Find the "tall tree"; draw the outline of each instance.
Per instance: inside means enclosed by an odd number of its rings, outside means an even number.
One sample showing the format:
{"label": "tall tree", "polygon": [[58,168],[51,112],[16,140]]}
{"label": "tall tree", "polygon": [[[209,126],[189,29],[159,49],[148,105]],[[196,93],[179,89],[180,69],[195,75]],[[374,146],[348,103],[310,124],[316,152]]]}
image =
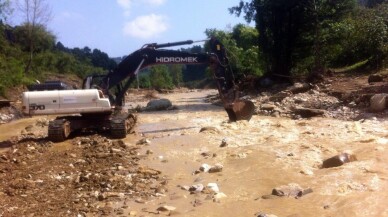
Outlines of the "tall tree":
{"label": "tall tree", "polygon": [[32,64],[33,57],[35,49],[36,35],[36,26],[40,25],[45,27],[51,19],[51,9],[46,0],[17,0],[17,8],[21,14],[24,18],[24,22],[28,29],[27,38],[28,36],[29,52],[29,57],[25,69],[25,73],[28,74],[31,68]]}
{"label": "tall tree", "polygon": [[[260,57],[263,58],[266,66],[266,72],[271,75],[280,78],[290,78],[293,67],[299,62],[297,51],[302,47],[310,47],[306,51],[311,54],[315,53],[316,58],[320,57],[321,51],[323,28],[329,28],[332,23],[341,19],[346,12],[351,10],[356,0],[329,1],[325,0],[257,0],[245,1],[241,0],[239,5],[231,8],[230,12],[240,16],[242,12],[247,22],[256,21],[256,27],[259,32],[259,45],[261,53]],[[318,58],[314,63],[317,65],[323,65]]]}

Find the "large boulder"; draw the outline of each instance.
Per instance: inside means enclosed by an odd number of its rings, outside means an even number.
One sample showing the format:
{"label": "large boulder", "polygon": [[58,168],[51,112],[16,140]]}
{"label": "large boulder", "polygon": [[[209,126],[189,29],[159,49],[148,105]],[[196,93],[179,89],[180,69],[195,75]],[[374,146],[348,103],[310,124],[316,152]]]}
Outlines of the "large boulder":
{"label": "large boulder", "polygon": [[147,105],[144,109],[146,111],[157,111],[171,109],[172,107],[172,102],[170,100],[166,99],[157,99],[149,101]]}

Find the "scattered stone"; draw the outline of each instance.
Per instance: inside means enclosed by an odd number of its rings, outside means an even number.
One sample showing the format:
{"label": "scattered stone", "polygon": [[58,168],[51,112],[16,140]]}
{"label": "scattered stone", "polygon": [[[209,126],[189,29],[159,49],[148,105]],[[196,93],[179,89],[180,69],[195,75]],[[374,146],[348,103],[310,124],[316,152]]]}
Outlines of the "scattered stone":
{"label": "scattered stone", "polygon": [[198,184],[190,186],[189,191],[192,193],[197,193],[202,192],[202,191],[204,188],[203,184]]}
{"label": "scattered stone", "polygon": [[309,118],[319,116],[323,116],[325,114],[325,110],[319,109],[304,108],[300,107],[295,107],[293,110],[293,111],[296,115],[300,115],[303,118]]}
{"label": "scattered stone", "polygon": [[147,145],[151,144],[151,142],[148,138],[144,138],[140,140],[135,144],[138,145]]}
{"label": "scattered stone", "polygon": [[263,199],[267,199],[265,200],[270,199],[276,199],[280,196],[273,195],[272,194],[268,195],[264,195],[260,197]]}
{"label": "scattered stone", "polygon": [[220,145],[220,147],[227,147],[228,145],[227,140],[225,139],[223,139]]}
{"label": "scattered stone", "polygon": [[258,212],[260,213],[256,213],[255,216],[258,217],[278,217],[276,215],[263,213],[264,212]]}
{"label": "scattered stone", "polygon": [[304,189],[303,191],[299,192],[296,198],[299,198],[313,192],[314,191],[310,188],[306,188],[308,189]]}
{"label": "scattered stone", "polygon": [[[295,183],[290,183],[290,184],[277,187],[273,189],[271,194],[277,196],[282,197],[286,196],[287,197],[292,197],[296,198],[300,197],[304,195],[303,193],[304,189],[297,184]],[[305,192],[307,193],[311,190],[309,190]],[[312,193],[312,190],[311,191]]]}
{"label": "scattered stone", "polygon": [[178,185],[178,187],[179,187],[183,190],[190,191],[190,187],[186,185]]}
{"label": "scattered stone", "polygon": [[201,171],[206,173],[207,171],[208,173],[211,168],[211,166],[207,164],[202,164],[200,168],[198,169]]}
{"label": "scattered stone", "polygon": [[129,216],[137,216],[138,213],[135,211],[130,211],[129,214]]}
{"label": "scattered stone", "polygon": [[221,132],[215,127],[204,127],[202,128],[201,128],[199,132],[206,132],[217,133]]}
{"label": "scattered stone", "polygon": [[273,111],[274,110],[277,108],[276,105],[270,104],[262,104],[260,107],[261,110]]}
{"label": "scattered stone", "polygon": [[207,188],[214,192],[215,193],[219,193],[219,188],[217,184],[215,183],[208,183]]}
{"label": "scattered stone", "polygon": [[340,154],[330,158],[323,161],[322,168],[329,168],[341,166],[346,163],[352,162],[353,161],[357,161],[357,159],[355,155],[350,154],[346,153],[341,153],[343,154]]}
{"label": "scattered stone", "polygon": [[381,82],[385,79],[384,78],[382,75],[378,74],[371,74],[368,78],[368,83]]}
{"label": "scattered stone", "polygon": [[158,208],[157,207],[157,211],[162,212],[170,212],[176,210],[176,207],[165,205],[166,206],[162,206]]}
{"label": "scattered stone", "polygon": [[311,85],[307,83],[295,83],[293,86],[288,89],[291,93],[296,94],[302,93],[306,92],[311,89]]}
{"label": "scattered stone", "polygon": [[208,172],[210,173],[214,173],[221,172],[223,168],[223,165],[218,163],[219,164],[216,164],[210,168]]}
{"label": "scattered stone", "polygon": [[213,201],[215,202],[219,202],[219,200],[220,200],[227,197],[226,194],[222,193],[223,192],[220,192],[216,193],[213,197]]}
{"label": "scattered stone", "polygon": [[370,110],[373,112],[381,112],[385,110],[387,106],[388,102],[387,103],[388,94],[375,94],[377,95],[373,95],[370,100]]}

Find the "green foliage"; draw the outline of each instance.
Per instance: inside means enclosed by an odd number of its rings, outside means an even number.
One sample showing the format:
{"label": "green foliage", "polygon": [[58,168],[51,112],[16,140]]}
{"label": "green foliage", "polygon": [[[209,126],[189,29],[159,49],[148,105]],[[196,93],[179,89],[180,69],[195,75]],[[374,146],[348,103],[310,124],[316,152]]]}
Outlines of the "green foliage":
{"label": "green foliage", "polygon": [[231,32],[223,31],[215,29],[206,29],[205,34],[209,37],[214,36],[222,42],[227,50],[229,56],[229,60],[233,70],[238,76],[243,74],[246,75],[255,75],[259,76],[262,75],[263,69],[262,61],[259,56],[259,50],[257,44],[257,38],[259,34],[255,28],[247,26],[241,24],[237,24]]}
{"label": "green foliage", "polygon": [[[106,54],[98,50],[93,52],[89,51],[88,54],[81,57],[71,53],[72,50],[67,48],[62,45],[62,50],[58,49],[59,41],[55,47],[55,36],[44,28],[44,26],[37,26],[34,32],[36,37],[34,54],[28,76],[24,73],[30,55],[28,45],[27,29],[25,25],[13,27],[5,25],[0,23],[0,94],[3,95],[5,89],[16,85],[29,84],[36,79],[44,81],[47,74],[74,74],[82,78],[93,73],[101,73],[105,71],[100,63],[105,64],[104,67],[109,64],[106,68],[111,68],[115,67],[115,63],[105,60],[110,58]],[[80,52],[86,53],[87,49],[84,49]],[[97,65],[92,65],[94,61]]]}
{"label": "green foliage", "polygon": [[169,71],[171,75],[173,85],[177,87],[180,87],[182,82],[183,82],[183,65],[172,65],[168,66]]}
{"label": "green foliage", "polygon": [[140,75],[139,78],[139,87],[141,88],[145,88],[147,89],[152,87],[150,77],[149,75]]}
{"label": "green foliage", "polygon": [[159,65],[161,66],[155,66],[151,67],[150,71],[150,75],[149,75],[152,87],[160,89],[171,89],[174,87],[173,83],[172,78],[168,70],[168,67],[164,65]]}
{"label": "green foliage", "polygon": [[266,73],[281,77],[289,77],[293,71],[310,71],[325,66],[327,62],[327,57],[330,52],[328,48],[332,48],[334,40],[333,39],[337,36],[332,34],[332,26],[341,21],[353,10],[355,4],[354,0],[335,1],[317,0],[307,0],[303,1],[291,0],[254,0],[250,1],[240,1],[239,5],[230,9],[230,12],[240,16],[243,12],[247,21],[255,20],[257,29],[259,33],[258,42],[260,50],[259,57],[263,60]]}

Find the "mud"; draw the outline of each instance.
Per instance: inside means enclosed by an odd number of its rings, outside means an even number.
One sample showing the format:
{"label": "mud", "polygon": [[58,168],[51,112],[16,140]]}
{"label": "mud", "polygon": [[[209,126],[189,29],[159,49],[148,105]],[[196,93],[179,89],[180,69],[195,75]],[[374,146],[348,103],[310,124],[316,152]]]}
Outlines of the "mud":
{"label": "mud", "polygon": [[[295,117],[288,111],[273,115],[272,111],[266,115],[259,110],[250,121],[228,122],[224,108],[209,103],[215,100],[216,90],[181,90],[173,93],[152,95],[152,98],[165,98],[170,100],[176,109],[163,111],[148,111],[137,114],[139,122],[134,133],[123,140],[112,140],[102,135],[84,134],[75,136],[63,143],[52,143],[46,140],[47,121],[52,117],[40,117],[23,119],[0,125],[0,216],[219,216],[257,216],[265,214],[279,216],[388,216],[388,210],[385,204],[388,199],[387,165],[388,125],[386,113],[368,114],[367,118],[354,119],[352,113],[307,118]],[[331,168],[322,168],[323,161],[345,152],[356,156],[356,160]],[[133,103],[127,107],[134,109],[144,107],[149,100],[149,95],[134,91],[128,95]],[[279,197],[270,194],[280,186],[297,186],[297,193]],[[222,165],[222,169],[211,173],[199,169],[205,164],[210,166]],[[296,103],[288,96],[274,106],[280,108],[289,103]],[[352,107],[357,115],[366,113],[365,107],[356,103],[358,107]],[[347,105],[338,99],[332,101],[338,110]],[[325,95],[332,100],[333,95],[319,91],[309,93]],[[301,92],[296,102],[305,102]],[[262,103],[258,97],[256,103]],[[328,106],[326,112],[331,113]]]}

